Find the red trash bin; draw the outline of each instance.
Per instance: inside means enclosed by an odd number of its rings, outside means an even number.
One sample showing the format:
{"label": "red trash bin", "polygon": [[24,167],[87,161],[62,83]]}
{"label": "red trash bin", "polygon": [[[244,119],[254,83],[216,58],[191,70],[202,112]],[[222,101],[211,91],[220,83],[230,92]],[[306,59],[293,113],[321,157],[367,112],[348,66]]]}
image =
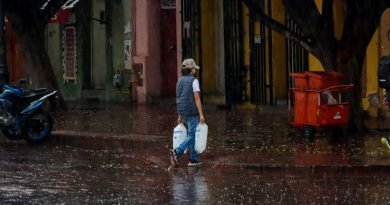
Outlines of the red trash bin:
{"label": "red trash bin", "polygon": [[308,81],[309,83],[308,78],[305,73],[290,73],[289,75],[293,77],[294,81],[294,123],[297,124],[302,124],[306,122],[307,99],[307,97]]}
{"label": "red trash bin", "polygon": [[313,134],[314,130],[320,131],[329,127],[338,126],[348,123],[349,109],[349,102],[342,102],[341,96],[341,92],[345,91],[354,86],[352,84],[344,85],[340,85],[341,78],[341,74],[335,72],[313,71],[308,71],[300,73],[290,73],[289,75],[293,77],[294,83],[294,87],[289,89],[289,97],[290,95],[290,91],[294,91],[294,117],[292,123],[290,117],[291,107],[290,96],[289,99],[289,110],[288,108],[290,125],[293,127],[303,130],[304,134]]}
{"label": "red trash bin", "polygon": [[317,91],[323,90],[330,87],[336,86],[340,84],[341,76],[341,74],[335,72],[313,71],[306,71],[305,73],[308,77],[308,91],[309,89],[307,100],[307,108],[306,117],[307,121],[305,121],[309,124],[318,125],[320,124],[319,112],[318,114],[319,106],[324,102],[321,102],[321,97]]}
{"label": "red trash bin", "polygon": [[322,90],[329,87],[335,86],[340,84],[340,82],[342,75],[339,73],[335,72],[315,71],[306,71],[305,73],[308,78],[309,78],[308,87],[311,90]]}

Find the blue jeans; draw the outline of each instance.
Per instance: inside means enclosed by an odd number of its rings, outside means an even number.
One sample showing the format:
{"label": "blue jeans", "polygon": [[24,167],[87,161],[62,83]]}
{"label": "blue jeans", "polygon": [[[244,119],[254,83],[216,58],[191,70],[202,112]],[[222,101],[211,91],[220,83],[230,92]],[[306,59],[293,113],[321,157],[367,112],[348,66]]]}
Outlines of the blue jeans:
{"label": "blue jeans", "polygon": [[184,152],[188,147],[190,152],[189,159],[192,161],[197,161],[199,160],[199,156],[197,152],[195,150],[195,138],[196,128],[199,122],[199,116],[191,116],[183,117],[182,115],[182,118],[187,125],[188,133],[186,140],[182,143],[181,142],[180,146],[175,149],[176,154],[179,156],[183,155]]}

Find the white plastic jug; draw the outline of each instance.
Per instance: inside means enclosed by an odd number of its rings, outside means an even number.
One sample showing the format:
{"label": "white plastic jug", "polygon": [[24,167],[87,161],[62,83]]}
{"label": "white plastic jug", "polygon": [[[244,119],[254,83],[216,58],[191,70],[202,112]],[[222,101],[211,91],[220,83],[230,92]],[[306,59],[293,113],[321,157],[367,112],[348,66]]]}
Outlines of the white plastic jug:
{"label": "white plastic jug", "polygon": [[195,148],[196,152],[200,154],[201,153],[206,149],[207,144],[208,126],[204,123],[199,123],[196,129],[195,140]]}
{"label": "white plastic jug", "polygon": [[173,133],[173,149],[175,149],[186,139],[187,135],[187,130],[183,123],[180,123],[174,128]]}

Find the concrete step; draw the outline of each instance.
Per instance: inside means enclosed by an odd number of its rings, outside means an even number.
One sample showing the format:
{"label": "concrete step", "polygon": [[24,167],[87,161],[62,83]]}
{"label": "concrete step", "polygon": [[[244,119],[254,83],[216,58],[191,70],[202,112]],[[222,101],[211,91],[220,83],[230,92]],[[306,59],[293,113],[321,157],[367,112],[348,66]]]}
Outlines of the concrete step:
{"label": "concrete step", "polygon": [[81,95],[82,99],[89,101],[105,101],[106,97],[105,96],[105,90],[99,89],[100,90],[94,89],[90,89],[88,90],[82,90],[82,91]]}

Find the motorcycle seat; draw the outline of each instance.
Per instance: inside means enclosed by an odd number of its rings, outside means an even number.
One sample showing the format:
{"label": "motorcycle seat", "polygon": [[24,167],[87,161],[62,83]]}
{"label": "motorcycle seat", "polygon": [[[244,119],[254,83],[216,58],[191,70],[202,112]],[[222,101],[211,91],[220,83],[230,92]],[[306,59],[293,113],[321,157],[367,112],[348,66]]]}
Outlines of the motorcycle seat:
{"label": "motorcycle seat", "polygon": [[24,98],[31,98],[39,96],[42,96],[49,93],[50,91],[49,89],[45,88],[39,88],[37,89],[27,90],[22,93],[19,97]]}

